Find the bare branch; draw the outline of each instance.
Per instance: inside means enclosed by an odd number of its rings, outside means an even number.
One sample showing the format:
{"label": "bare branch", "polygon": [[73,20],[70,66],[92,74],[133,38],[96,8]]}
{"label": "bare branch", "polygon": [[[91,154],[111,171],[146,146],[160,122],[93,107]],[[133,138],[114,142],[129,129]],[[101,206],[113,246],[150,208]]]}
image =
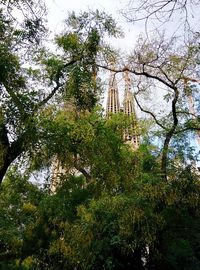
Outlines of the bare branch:
{"label": "bare branch", "polygon": [[200,131],[200,127],[187,127],[176,131],[174,134],[178,134],[188,131]]}
{"label": "bare branch", "polygon": [[144,21],[145,31],[148,38],[149,31],[149,26],[151,22],[151,31],[157,30],[163,27],[167,28],[167,23],[174,21],[174,17],[178,22],[175,27],[179,28],[182,27],[183,32],[183,36],[186,37],[186,35],[191,29],[191,23],[193,22],[192,11],[197,8],[200,4],[199,0],[195,1],[191,0],[190,1],[186,0],[150,0],[146,1],[142,0],[135,1],[129,1],[126,7],[121,10],[122,15],[126,18],[128,22],[132,22],[134,23]]}
{"label": "bare branch", "polygon": [[146,113],[152,116],[152,117],[158,126],[160,126],[162,129],[167,130],[167,128],[160,123],[157,119],[155,115],[156,114],[154,114],[150,111],[143,108],[139,102],[136,96],[136,94],[134,94],[134,97],[137,104],[141,111]]}
{"label": "bare branch", "polygon": [[172,110],[173,120],[173,124],[170,130],[166,133],[166,137],[165,138],[162,152],[161,165],[161,169],[163,173],[164,179],[167,180],[167,158],[168,154],[169,144],[172,138],[175,133],[176,129],[178,125],[178,120],[177,115],[176,104],[178,100],[179,94],[179,92],[177,88],[175,86],[174,91],[174,97],[172,101]]}
{"label": "bare branch", "polygon": [[131,69],[126,66],[124,68],[118,69],[114,68],[114,69],[107,66],[104,66],[100,64],[97,64],[97,66],[103,69],[104,69],[115,72],[115,73],[119,73],[127,71],[136,75],[140,75],[144,76],[148,78],[154,79],[160,82],[165,85],[171,89],[175,90],[174,89],[174,84],[175,83],[171,84],[167,82],[163,79],[155,75],[151,74],[150,74],[147,72],[143,70],[142,72],[134,70]]}

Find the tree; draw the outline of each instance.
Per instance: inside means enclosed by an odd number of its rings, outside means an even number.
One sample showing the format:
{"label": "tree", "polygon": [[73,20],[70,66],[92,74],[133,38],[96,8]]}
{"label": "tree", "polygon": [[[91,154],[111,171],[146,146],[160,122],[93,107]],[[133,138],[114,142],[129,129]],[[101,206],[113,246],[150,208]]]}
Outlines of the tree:
{"label": "tree", "polygon": [[[27,139],[29,131],[34,128],[31,122],[31,115],[33,111],[35,91],[28,86],[26,75],[28,76],[27,71],[23,70],[22,64],[26,59],[21,56],[26,52],[24,48],[25,44],[29,45],[33,43],[38,46],[39,41],[38,39],[45,30],[41,23],[42,18],[31,18],[32,13],[25,16],[22,25],[17,28],[14,27],[15,20],[12,16],[12,8],[19,7],[20,9],[20,2],[10,3],[5,3],[3,2],[1,6],[0,18],[1,24],[1,65],[0,67],[1,71],[0,86],[1,92],[0,125],[1,126],[0,131],[1,144],[2,153],[0,163],[0,177],[1,181],[9,166],[26,148],[25,143]],[[25,3],[24,9],[29,8],[29,13],[31,8],[31,7]],[[27,128],[26,132],[23,130]]]}
{"label": "tree", "polygon": [[[9,166],[19,157],[29,149],[33,149],[39,140],[38,127],[36,126],[37,118],[44,107],[54,99],[54,101],[62,96],[66,97],[70,95],[74,97],[74,102],[81,108],[91,108],[96,104],[97,98],[98,87],[96,83],[96,69],[95,62],[97,57],[100,57],[103,49],[102,45],[103,34],[116,35],[119,33],[113,20],[104,13],[94,12],[83,14],[77,18],[73,12],[66,22],[67,26],[66,31],[60,36],[55,38],[57,45],[62,50],[62,54],[56,55],[52,53],[48,53],[45,49],[39,46],[41,35],[45,30],[41,22],[42,19],[38,22],[25,17],[21,27],[14,30],[13,21],[6,17],[5,13],[13,7],[20,5],[20,1],[13,4],[9,2],[8,10],[4,5],[1,11],[1,32],[2,40],[1,45],[2,49],[1,60],[1,114],[0,119],[1,131],[0,135],[1,141],[0,145],[3,150],[0,163],[0,180],[1,182]],[[27,68],[23,64],[28,61],[25,57],[23,44],[27,41],[31,48],[36,48],[32,54],[29,49],[29,63]],[[31,9],[30,5],[25,2],[28,6]],[[30,67],[35,65],[35,69]]]}
{"label": "tree", "polygon": [[9,172],[5,180],[1,186],[0,201],[1,206],[0,215],[0,222],[1,226],[0,235],[0,265],[1,269],[22,269],[23,265],[20,265],[20,260],[23,256],[23,244],[26,230],[30,230],[32,225],[37,217],[37,208],[42,198],[45,197],[45,192],[42,192],[37,186],[32,184],[28,180],[30,175],[25,175],[23,176],[17,172],[15,168]]}
{"label": "tree", "polygon": [[[15,238],[3,237],[1,242],[7,249],[3,248],[1,252],[6,270],[10,266],[28,269],[95,269],[134,269],[184,269],[198,269],[200,260],[198,247],[199,239],[199,184],[198,177],[189,167],[175,174],[170,181],[164,182],[159,173],[159,165],[153,153],[153,146],[148,143],[142,145],[135,156],[141,160],[137,166],[139,173],[131,169],[133,165],[133,153],[122,143],[119,151],[117,144],[112,145],[112,140],[110,136],[108,138],[104,137],[107,147],[116,147],[120,156],[116,161],[116,166],[108,168],[109,172],[105,180],[103,172],[104,166],[98,167],[99,171],[90,183],[84,176],[62,176],[66,179],[52,196],[23,181],[20,175],[17,181],[13,174],[9,175],[9,179],[3,182],[1,196],[3,207],[0,212],[8,214],[8,208],[15,213],[16,209],[20,215],[11,214],[6,216],[6,221],[10,216],[13,220],[9,227],[1,226],[5,230],[4,235],[15,235]],[[108,162],[110,158],[115,159],[115,150],[110,156],[104,155],[99,156],[99,162],[103,159]],[[121,169],[120,180],[113,182],[113,175],[119,175],[119,166]],[[104,134],[111,131],[104,126]],[[22,240],[17,242],[16,235]],[[93,130],[99,130],[96,125]],[[98,136],[92,140],[99,140]],[[87,155],[91,155],[91,149]],[[12,246],[8,243],[12,240]],[[12,184],[7,182],[12,180]],[[13,223],[18,225],[13,227]]]}
{"label": "tree", "polygon": [[[60,52],[52,54],[38,45],[37,50],[28,57],[36,66],[24,67],[21,62],[25,56],[21,54],[23,47],[16,49],[15,38],[24,42],[23,29],[14,29],[12,21],[6,19],[2,11],[2,48],[5,53],[1,55],[2,60],[1,87],[2,91],[1,112],[1,153],[2,177],[9,165],[23,153],[28,155],[28,171],[26,166],[20,166],[21,174],[17,169],[8,171],[1,186],[0,233],[0,266],[6,269],[59,269],[139,269],[143,270],[174,269],[200,269],[199,240],[199,175],[191,163],[194,157],[191,147],[187,147],[186,132],[191,136],[193,130],[199,130],[199,118],[194,119],[186,105],[188,91],[196,92],[194,87],[186,88],[185,81],[192,78],[198,70],[199,37],[194,36],[190,42],[179,48],[174,38],[167,42],[164,38],[151,40],[140,38],[134,51],[127,58],[128,65],[124,65],[119,56],[104,44],[105,31],[108,35],[118,35],[118,31],[112,18],[97,11],[75,16],[74,12],[68,17],[66,30],[55,39]],[[120,113],[105,119],[101,108],[97,107],[98,93],[101,88],[97,75],[100,69],[118,72],[128,71],[133,74],[136,89],[135,99],[141,111],[148,114],[155,122],[150,131],[146,129],[139,149],[133,151],[123,140],[124,131],[131,125],[129,118]],[[55,156],[68,171],[62,175],[56,193],[52,194],[48,188],[35,186],[29,182],[31,172],[51,163]],[[164,97],[166,101],[162,117],[139,97],[147,96],[149,101],[152,92],[157,94],[162,87],[165,92]],[[157,135],[163,143],[161,147],[156,144],[152,133]],[[120,59],[115,68],[110,68],[107,62]],[[69,173],[76,168],[76,174]],[[16,31],[15,35],[10,34]]]}
{"label": "tree", "polygon": [[[197,0],[186,1],[178,0],[172,0],[168,1],[168,0],[161,1],[155,0],[146,1],[138,0],[140,1],[130,0],[125,8],[121,10],[122,13],[129,22],[135,23],[144,22],[145,26],[146,34],[149,35],[149,32],[156,30],[157,31],[167,30],[167,28],[170,24],[174,26],[173,32],[169,34],[177,36],[177,33],[180,33],[180,28],[183,33],[184,37],[187,38],[188,32],[193,31],[195,27],[194,23],[194,18],[198,17],[196,10],[199,6],[199,1]],[[176,20],[176,24],[172,24],[174,20]],[[198,29],[195,30],[198,31]]]}
{"label": "tree", "polygon": [[[151,40],[140,37],[136,47],[132,54],[128,57],[127,61],[128,65],[124,67],[122,65],[114,69],[110,69],[117,73],[127,71],[135,75],[134,80],[136,86],[135,99],[141,111],[150,115],[158,126],[165,133],[160,138],[163,136],[163,143],[161,159],[161,171],[165,179],[167,179],[167,167],[169,147],[175,135],[182,134],[183,132],[199,130],[199,122],[197,118],[195,120],[187,106],[187,93],[185,80],[198,75],[198,59],[199,55],[198,40],[199,37],[194,36],[194,38],[184,46],[185,47],[177,45],[177,38],[173,38],[167,41],[163,38],[160,38]],[[143,105],[137,96],[149,96],[151,92],[156,93],[162,96],[160,101],[166,108],[162,117],[159,113],[158,106],[153,111],[147,107],[148,104]],[[196,88],[190,88],[190,93],[195,93]],[[108,67],[99,65],[103,68],[109,69]]]}
{"label": "tree", "polygon": [[[122,14],[126,17],[128,21],[134,23],[141,22],[145,22],[146,33],[147,37],[151,39],[151,34],[158,34],[160,40],[162,40],[163,32],[167,37],[176,38],[180,43],[180,37],[183,37],[183,46],[190,46],[191,41],[191,37],[195,34],[199,37],[199,30],[197,26],[196,21],[198,19],[198,15],[197,11],[199,7],[199,1],[173,1],[161,1],[153,0],[151,1],[129,1],[128,8],[123,11],[123,9],[121,10]],[[196,102],[196,97],[195,93],[194,88],[198,88],[199,80],[199,75],[194,71],[191,77],[189,76],[183,78],[185,85],[185,91],[188,98],[188,103],[189,111],[195,121],[197,121]],[[198,144],[200,145],[199,136],[199,131],[197,131],[196,139]],[[199,51],[199,46],[196,44],[196,50]],[[197,57],[196,60],[198,65],[199,61]],[[193,90],[189,89],[193,86]],[[193,123],[193,127],[197,124]],[[171,30],[173,27],[173,33]]]}

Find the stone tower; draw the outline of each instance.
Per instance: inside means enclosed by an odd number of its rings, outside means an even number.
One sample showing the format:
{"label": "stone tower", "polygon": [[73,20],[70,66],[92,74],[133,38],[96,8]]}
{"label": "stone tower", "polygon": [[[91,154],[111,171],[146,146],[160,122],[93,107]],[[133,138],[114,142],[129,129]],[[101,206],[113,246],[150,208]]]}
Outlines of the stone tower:
{"label": "stone tower", "polygon": [[135,148],[136,150],[139,146],[140,140],[138,132],[138,127],[137,118],[135,110],[134,99],[133,94],[131,88],[131,82],[128,71],[124,72],[123,76],[125,84],[123,107],[121,109],[120,106],[118,88],[115,76],[115,72],[111,71],[109,83],[108,94],[106,112],[106,116],[108,117],[112,114],[122,111],[127,115],[130,121],[130,125],[129,126],[124,132],[124,140],[126,143],[130,143],[131,147]]}
{"label": "stone tower", "polygon": [[140,141],[139,134],[138,135],[139,130],[136,113],[135,111],[135,107],[133,94],[131,90],[131,80],[129,76],[129,72],[125,70],[124,75],[125,89],[123,105],[123,110],[126,115],[130,118],[130,127],[124,131],[124,138],[126,142],[130,142],[134,149],[137,149],[139,146]]}
{"label": "stone tower", "polygon": [[119,95],[118,88],[115,76],[115,74],[112,70],[111,72],[109,82],[108,96],[107,99],[106,115],[108,118],[111,114],[115,113],[118,113],[120,110]]}

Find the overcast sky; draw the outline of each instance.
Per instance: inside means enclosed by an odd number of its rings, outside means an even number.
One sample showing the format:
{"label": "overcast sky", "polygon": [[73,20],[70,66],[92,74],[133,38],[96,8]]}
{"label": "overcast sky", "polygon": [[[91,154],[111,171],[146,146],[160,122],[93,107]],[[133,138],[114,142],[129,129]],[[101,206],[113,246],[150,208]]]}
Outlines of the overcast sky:
{"label": "overcast sky", "polygon": [[143,28],[138,25],[134,25],[127,23],[124,17],[120,14],[119,10],[127,4],[128,0],[73,0],[69,1],[65,0],[47,0],[46,2],[48,10],[48,17],[49,27],[53,33],[59,33],[62,28],[63,30],[63,23],[62,25],[63,20],[67,18],[68,12],[73,11],[78,13],[81,11],[88,11],[89,9],[96,10],[104,11],[114,17],[116,21],[122,28],[125,33],[125,37],[114,41],[113,44],[116,48],[121,48],[125,50],[130,50],[134,47],[137,37]]}
{"label": "overcast sky", "polygon": [[[113,16],[118,23],[122,28],[125,33],[125,38],[120,40],[115,41],[114,44],[117,48],[123,48],[127,50],[133,48],[139,33],[145,32],[144,21],[138,22],[133,25],[132,23],[127,23],[125,18],[120,14],[119,10],[125,10],[130,2],[130,0],[46,0],[46,4],[48,9],[48,13],[49,27],[53,33],[59,33],[62,28],[62,21],[66,18],[69,11],[74,11],[78,13],[81,11],[88,11],[89,9],[96,10],[104,11]],[[165,34],[170,35],[174,34],[179,36],[183,35],[184,29],[184,21],[186,15],[193,29],[199,31],[200,17],[200,0],[199,0],[199,4],[193,5],[189,0],[187,3],[187,15],[184,9],[174,11],[170,18],[171,22],[163,25],[163,24],[157,20],[153,20],[149,21],[148,26],[148,31],[151,29],[159,26],[159,30],[166,28],[165,30]],[[131,2],[134,3],[133,7],[136,7],[139,1],[135,0]],[[172,1],[172,6],[166,7],[166,11],[174,6]]]}

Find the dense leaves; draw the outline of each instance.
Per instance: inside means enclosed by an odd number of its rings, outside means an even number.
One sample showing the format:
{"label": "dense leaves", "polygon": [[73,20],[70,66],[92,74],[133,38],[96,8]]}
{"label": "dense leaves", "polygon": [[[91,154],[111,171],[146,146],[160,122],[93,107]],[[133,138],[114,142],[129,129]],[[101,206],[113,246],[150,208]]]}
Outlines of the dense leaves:
{"label": "dense leaves", "polygon": [[[8,6],[3,2],[0,12],[0,47],[1,51],[0,62],[0,96],[1,100],[0,104],[1,122],[2,127],[0,133],[2,139],[0,146],[3,147],[5,152],[0,163],[0,180],[1,182],[8,168],[14,161],[25,153],[30,155],[30,150],[33,150],[34,144],[40,141],[38,132],[39,128],[36,124],[41,112],[45,106],[52,102],[59,107],[61,103],[70,101],[77,106],[77,110],[92,110],[98,102],[101,90],[99,81],[97,77],[97,71],[96,60],[102,56],[102,51],[104,47],[104,39],[106,35],[115,36],[119,33],[115,23],[111,17],[102,12],[86,12],[80,16],[76,16],[74,13],[70,14],[65,27],[65,31],[55,38],[55,44],[59,50],[59,53],[51,52],[47,49],[43,47],[44,32],[47,32],[45,28],[45,12],[45,7],[36,2],[33,2],[33,9],[37,6],[39,14],[35,14],[30,5],[25,1],[8,2]],[[11,15],[16,9],[23,14],[21,24],[15,24],[15,18]]]}
{"label": "dense leaves", "polygon": [[[200,269],[200,236],[199,232],[200,220],[200,191],[199,172],[195,164],[195,147],[191,131],[199,129],[199,117],[188,109],[186,99],[195,96],[195,104],[194,109],[198,108],[197,104],[198,84],[193,75],[198,73],[199,43],[198,34],[183,48],[177,47],[173,38],[168,44],[162,36],[160,40],[146,40],[140,38],[136,47],[128,59],[130,66],[110,68],[110,63],[119,55],[105,44],[105,38],[121,36],[121,32],[112,18],[104,12],[95,11],[83,12],[78,16],[72,12],[66,21],[64,31],[55,37],[56,53],[43,47],[43,39],[46,32],[44,15],[46,11],[40,2],[19,0],[15,1],[2,1],[0,13],[0,180],[4,179],[0,187],[0,269],[45,270],[92,270],[96,269],[179,270]],[[139,121],[141,143],[138,149],[133,149],[130,144],[124,141],[124,132],[131,129],[136,120],[121,113],[113,115],[106,119],[102,107],[98,104],[103,87],[100,82],[99,72],[101,68],[110,69],[114,72],[131,71],[136,77],[137,91],[135,99],[141,111],[151,116],[156,125],[150,120]],[[149,100],[151,91],[160,90],[160,83],[165,87],[164,99],[171,109],[165,109],[162,116],[142,102],[138,99],[143,95]],[[18,24],[13,14],[17,10],[23,14],[22,21]],[[60,168],[61,172],[56,175],[55,164]]]}
{"label": "dense leaves", "polygon": [[140,177],[129,179],[129,185],[118,191],[105,187],[101,192],[97,179],[88,185],[83,176],[68,176],[55,194],[49,195],[44,191],[40,190],[15,173],[10,174],[1,188],[1,216],[5,216],[1,221],[1,260],[3,265],[31,269],[133,269],[185,269],[199,269],[199,205],[199,182],[197,177],[190,168],[186,168],[167,183],[143,170]]}

